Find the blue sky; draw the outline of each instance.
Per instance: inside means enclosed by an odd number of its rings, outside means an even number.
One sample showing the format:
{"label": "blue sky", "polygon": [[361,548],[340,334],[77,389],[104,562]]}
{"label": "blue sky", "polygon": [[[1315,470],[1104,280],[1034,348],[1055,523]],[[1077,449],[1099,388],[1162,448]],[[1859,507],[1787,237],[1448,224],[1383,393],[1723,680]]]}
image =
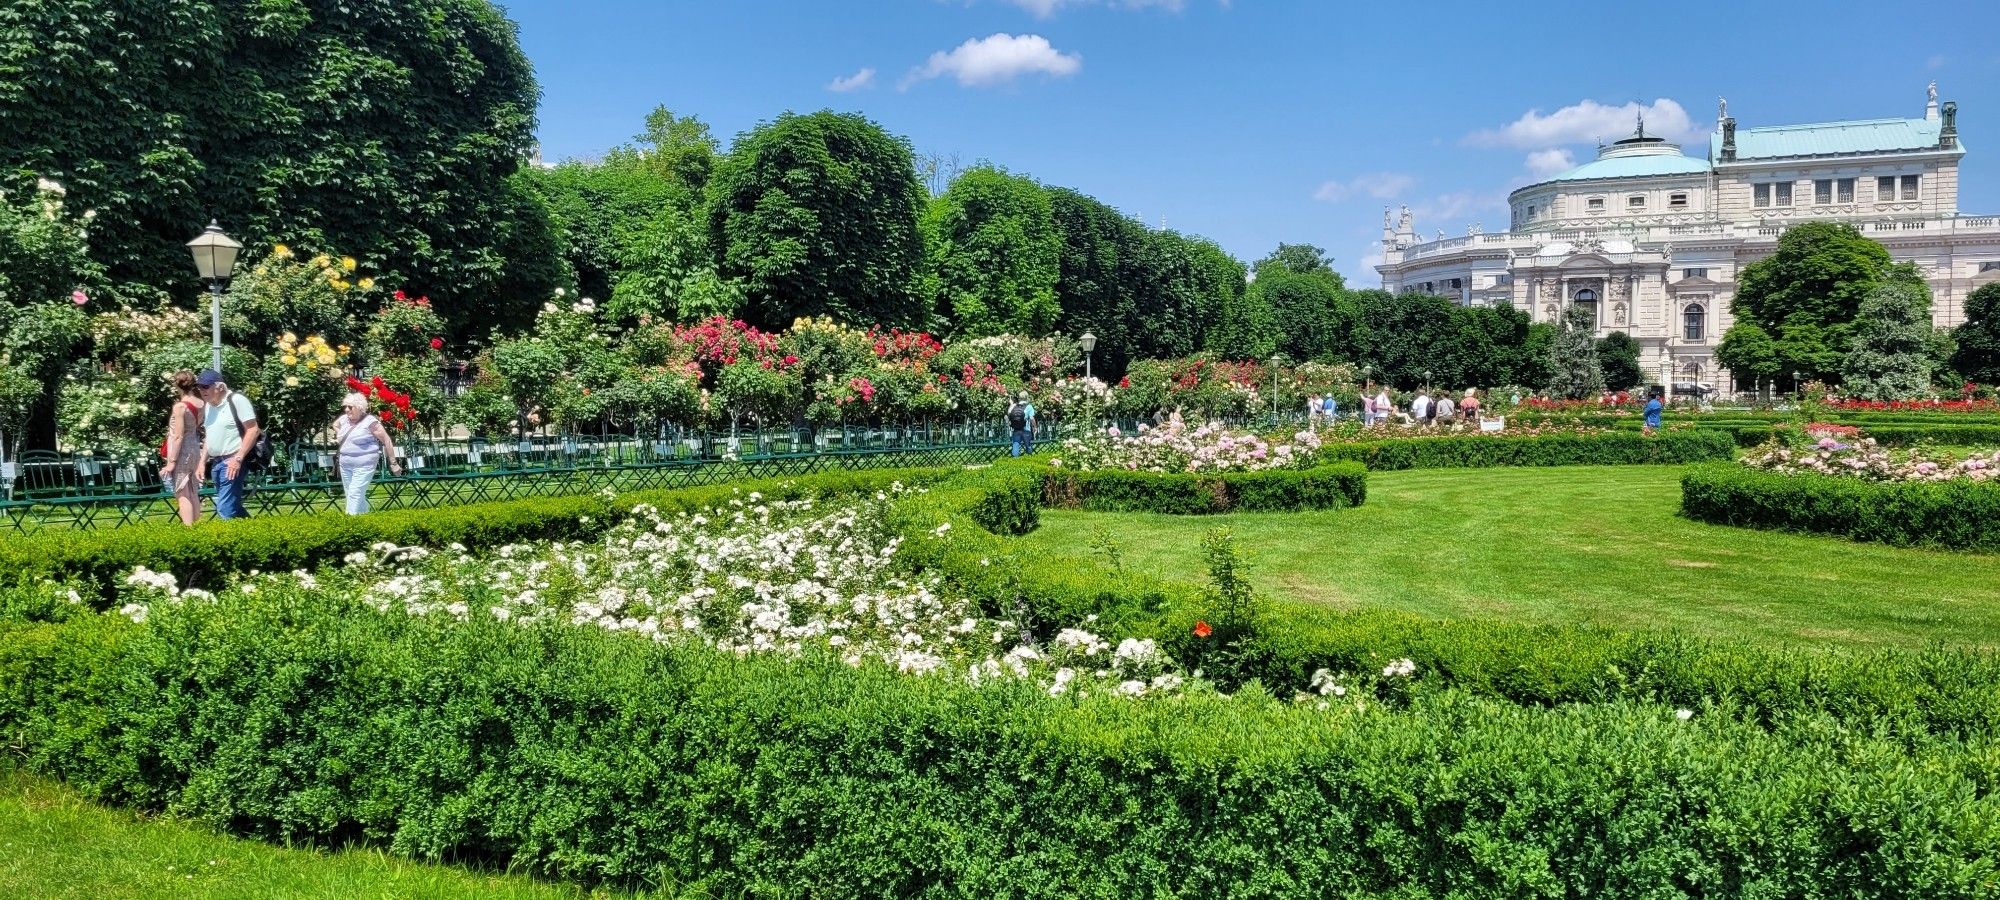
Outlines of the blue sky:
{"label": "blue sky", "polygon": [[990,161],[1050,184],[1076,188],[1147,222],[1210,237],[1247,262],[1283,241],[1322,245],[1355,285],[1377,284],[1370,265],[1385,203],[1412,205],[1419,232],[1461,234],[1476,220],[1492,231],[1505,227],[1505,194],[1542,172],[1593,158],[1595,141],[1629,134],[1634,103],[1646,106],[1650,129],[1692,138],[1713,129],[1719,95],[1742,127],[1922,114],[1925,83],[1937,79],[1942,99],[1958,101],[1967,156],[1959,204],[1965,213],[2000,213],[2000,30],[2000,3],[1947,1],[1914,6],[1863,2],[1617,3],[1351,3],[1344,0],[713,0],[521,0],[507,5],[543,87],[540,136],[546,159],[595,156],[633,136],[655,104],[703,118],[725,140],[784,111],[856,110],[909,139],[918,152]]}

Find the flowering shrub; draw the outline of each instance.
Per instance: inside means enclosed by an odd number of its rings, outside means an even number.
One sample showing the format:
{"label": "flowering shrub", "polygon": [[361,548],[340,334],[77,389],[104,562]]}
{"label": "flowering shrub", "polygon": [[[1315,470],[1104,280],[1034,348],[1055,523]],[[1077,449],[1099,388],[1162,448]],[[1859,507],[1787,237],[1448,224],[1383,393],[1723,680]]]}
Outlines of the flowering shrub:
{"label": "flowering shrub", "polygon": [[1814,425],[1808,443],[1802,447],[1774,441],[1746,454],[1741,461],[1746,467],[1784,474],[1836,475],[1880,482],[1943,481],[1958,479],[1989,481],[2000,479],[2000,450],[1973,452],[1963,458],[1923,450],[1891,451],[1870,438],[1858,437],[1854,427]]}
{"label": "flowering shrub", "polygon": [[1067,439],[1051,465],[1084,470],[1115,468],[1131,471],[1208,473],[1213,472],[1243,472],[1282,468],[1302,468],[1310,466],[1321,445],[1318,437],[1309,431],[1295,434],[1291,443],[1271,443],[1257,436],[1214,425],[1191,427],[1176,421],[1156,428],[1140,425],[1137,434],[1125,435],[1116,426],[1088,439]]}
{"label": "flowering shrub", "polygon": [[1990,414],[2000,413],[2000,401],[1976,399],[1968,397],[1955,400],[1869,400],[1847,399],[1827,402],[1826,406],[1837,411],[1897,411]]}
{"label": "flowering shrub", "polygon": [[417,421],[417,411],[409,395],[397,392],[379,376],[374,376],[366,381],[349,377],[345,384],[350,390],[360,393],[370,401],[371,411],[385,426],[401,431]]}
{"label": "flowering shrub", "polygon": [[443,349],[442,335],[446,326],[443,318],[435,312],[427,296],[412,297],[397,289],[367,322],[364,347],[371,366],[385,359],[396,357],[426,358]]}
{"label": "flowering shrub", "polygon": [[274,440],[284,444],[296,441],[323,428],[333,416],[344,388],[341,367],[350,347],[331,345],[320,335],[308,335],[302,339],[290,331],[281,334],[274,352],[261,369],[254,399],[258,406],[259,416],[273,431]]}
{"label": "flowering shrub", "polygon": [[361,273],[355,258],[322,253],[304,259],[284,244],[277,244],[234,279],[228,301],[224,306],[224,329],[231,342],[261,354],[275,351],[274,336],[291,329],[322,335],[332,344],[352,344],[358,339],[354,324],[375,305],[375,279]]}

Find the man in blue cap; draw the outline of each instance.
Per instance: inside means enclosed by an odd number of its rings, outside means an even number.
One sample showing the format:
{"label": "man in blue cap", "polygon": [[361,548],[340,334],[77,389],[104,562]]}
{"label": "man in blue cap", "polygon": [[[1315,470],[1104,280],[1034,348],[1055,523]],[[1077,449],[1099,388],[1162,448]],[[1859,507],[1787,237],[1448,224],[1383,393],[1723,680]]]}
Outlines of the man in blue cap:
{"label": "man in blue cap", "polygon": [[248,471],[245,460],[255,445],[261,428],[251,401],[231,389],[215,369],[204,369],[197,375],[196,385],[207,406],[204,415],[205,454],[215,488],[214,505],[217,518],[228,519],[247,517],[243,497]]}

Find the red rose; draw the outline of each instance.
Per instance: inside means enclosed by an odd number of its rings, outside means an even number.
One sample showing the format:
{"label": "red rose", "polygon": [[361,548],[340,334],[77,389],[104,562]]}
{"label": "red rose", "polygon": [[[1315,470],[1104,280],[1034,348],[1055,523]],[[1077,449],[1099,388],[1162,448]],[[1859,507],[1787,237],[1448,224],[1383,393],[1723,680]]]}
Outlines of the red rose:
{"label": "red rose", "polygon": [[442,349],[443,345],[441,338],[432,338],[429,343],[430,348],[435,351]]}
{"label": "red rose", "polygon": [[1198,620],[1193,627],[1192,632],[1197,638],[1205,639],[1212,634],[1212,628],[1205,620]]}

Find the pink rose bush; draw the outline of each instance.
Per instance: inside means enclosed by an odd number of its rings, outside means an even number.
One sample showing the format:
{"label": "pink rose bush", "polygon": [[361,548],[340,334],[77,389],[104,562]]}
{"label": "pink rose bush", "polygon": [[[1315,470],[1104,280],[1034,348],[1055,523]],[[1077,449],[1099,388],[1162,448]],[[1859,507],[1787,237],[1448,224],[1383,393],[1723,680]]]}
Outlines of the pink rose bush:
{"label": "pink rose bush", "polygon": [[1821,431],[1810,431],[1803,447],[1775,442],[1749,452],[1741,461],[1747,467],[1784,474],[1817,474],[1859,478],[1877,482],[1948,481],[1956,479],[1979,481],[2000,481],[2000,451],[1976,451],[1962,459],[1949,455],[1934,455],[1922,450],[1892,451],[1877,444],[1872,438],[1856,437],[1850,429],[1846,437]]}
{"label": "pink rose bush", "polygon": [[1067,439],[1053,465],[1083,470],[1118,469],[1167,473],[1223,473],[1311,467],[1322,444],[1318,435],[1306,430],[1293,435],[1291,442],[1275,443],[1258,436],[1212,424],[1196,426],[1172,423],[1156,427],[1140,426],[1137,434],[1124,434],[1114,427],[1086,439]]}

